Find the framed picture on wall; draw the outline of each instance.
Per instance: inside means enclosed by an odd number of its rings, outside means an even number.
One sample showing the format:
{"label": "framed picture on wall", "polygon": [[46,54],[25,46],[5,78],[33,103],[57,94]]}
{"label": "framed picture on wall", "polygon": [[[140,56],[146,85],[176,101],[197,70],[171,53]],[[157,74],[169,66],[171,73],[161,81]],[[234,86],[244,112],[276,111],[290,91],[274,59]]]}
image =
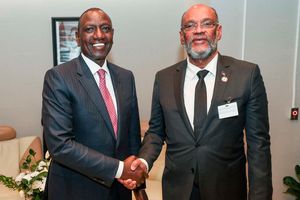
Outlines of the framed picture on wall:
{"label": "framed picture on wall", "polygon": [[53,17],[51,18],[52,24],[52,30],[53,52],[53,62],[54,66],[61,64],[70,60],[76,57],[80,54],[80,47],[77,46],[75,34],[77,30],[79,17]]}

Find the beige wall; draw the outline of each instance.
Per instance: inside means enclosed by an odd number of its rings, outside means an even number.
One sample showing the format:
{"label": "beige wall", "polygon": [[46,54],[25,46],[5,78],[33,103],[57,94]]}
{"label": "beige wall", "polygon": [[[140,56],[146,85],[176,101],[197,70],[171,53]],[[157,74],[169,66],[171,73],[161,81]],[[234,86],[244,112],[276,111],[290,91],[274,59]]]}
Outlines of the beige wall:
{"label": "beige wall", "polygon": [[[221,53],[256,62],[260,65],[268,93],[270,116],[274,189],[274,199],[287,200],[292,198],[283,193],[282,177],[286,175],[294,175],[293,167],[296,163],[300,164],[300,125],[299,121],[289,121],[289,110],[292,106],[293,99],[294,55],[298,58],[300,57],[296,44],[297,24],[298,0],[254,0],[200,1],[192,0],[183,2],[171,0],[100,0],[62,0],[11,0],[0,2],[0,22],[1,26],[0,37],[0,124],[7,124],[16,128],[18,136],[33,135],[41,135],[42,129],[40,124],[41,110],[41,96],[43,77],[46,70],[52,67],[51,17],[78,16],[87,8],[97,6],[102,8],[111,15],[115,31],[114,45],[110,57],[115,63],[134,71],[136,79],[141,119],[149,119],[152,88],[155,72],[178,61],[184,57],[179,41],[178,36],[181,15],[186,8],[196,2],[208,3],[214,6],[219,13],[220,21],[223,25],[223,36],[220,46]],[[298,107],[300,99],[298,91],[294,102]],[[300,88],[298,79],[296,92]],[[296,72],[299,74],[299,65]]]}

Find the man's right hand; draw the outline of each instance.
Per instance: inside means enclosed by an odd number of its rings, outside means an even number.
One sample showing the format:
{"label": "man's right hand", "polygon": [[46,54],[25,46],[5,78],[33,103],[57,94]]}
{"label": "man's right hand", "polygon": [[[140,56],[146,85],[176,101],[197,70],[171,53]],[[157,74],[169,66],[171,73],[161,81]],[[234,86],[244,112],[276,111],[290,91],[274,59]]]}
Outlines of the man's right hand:
{"label": "man's right hand", "polygon": [[135,157],[137,156],[130,156],[124,160],[124,166],[122,174],[120,178],[123,182],[130,179],[133,181],[135,181],[137,186],[138,186],[145,182],[145,180],[148,176],[147,172],[145,169],[145,168],[138,166],[135,167],[134,170],[131,168],[132,162],[139,158]]}

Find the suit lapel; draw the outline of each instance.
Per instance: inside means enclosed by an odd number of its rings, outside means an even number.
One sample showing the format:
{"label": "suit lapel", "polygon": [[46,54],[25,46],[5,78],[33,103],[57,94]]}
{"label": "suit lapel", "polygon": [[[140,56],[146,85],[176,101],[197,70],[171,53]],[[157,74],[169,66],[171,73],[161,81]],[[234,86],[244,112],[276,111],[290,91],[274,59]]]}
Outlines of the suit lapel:
{"label": "suit lapel", "polygon": [[227,87],[230,80],[231,70],[229,65],[224,62],[224,56],[223,58],[220,54],[219,57],[219,59],[217,65],[217,69],[215,83],[213,95],[211,104],[210,109],[208,114],[212,114],[210,113],[213,112],[214,109],[217,109],[218,103],[224,99],[224,93]]}
{"label": "suit lapel", "polygon": [[[124,103],[122,98],[121,91],[122,93],[121,87],[119,74],[115,67],[111,63],[107,62],[107,65],[110,72],[111,77],[114,90],[115,94],[117,110],[118,111],[117,115],[118,119],[117,138],[117,145],[115,146],[118,146],[120,141],[121,135],[121,124],[120,122],[122,121],[123,105],[125,105],[125,101]],[[111,128],[113,128],[112,126],[111,124]],[[112,132],[113,134],[115,133],[113,132]]]}
{"label": "suit lapel", "polygon": [[91,100],[96,107],[100,114],[104,120],[109,130],[113,135],[115,139],[114,132],[110,118],[106,108],[105,103],[103,99],[99,89],[96,83],[92,73],[90,71],[88,67],[81,56],[80,56],[78,57],[79,61],[77,65],[77,72],[79,79],[79,80],[86,91]]}
{"label": "suit lapel", "polygon": [[184,90],[184,86],[185,74],[187,66],[187,61],[185,60],[181,62],[180,62],[177,67],[175,72],[174,83],[174,91],[176,104],[180,114],[190,134],[194,137],[193,130],[189,120],[187,114],[184,103],[184,96],[183,98]]}
{"label": "suit lapel", "polygon": [[227,88],[228,84],[230,80],[231,70],[229,65],[225,61],[223,56],[219,55],[219,59],[218,59],[216,75],[214,89],[213,95],[210,108],[207,116],[204,123],[203,130],[199,136],[197,140],[199,141],[207,131],[208,129],[207,125],[211,124],[210,122],[214,120],[218,115],[218,106],[220,106],[221,101],[221,105],[225,104],[224,94]]}

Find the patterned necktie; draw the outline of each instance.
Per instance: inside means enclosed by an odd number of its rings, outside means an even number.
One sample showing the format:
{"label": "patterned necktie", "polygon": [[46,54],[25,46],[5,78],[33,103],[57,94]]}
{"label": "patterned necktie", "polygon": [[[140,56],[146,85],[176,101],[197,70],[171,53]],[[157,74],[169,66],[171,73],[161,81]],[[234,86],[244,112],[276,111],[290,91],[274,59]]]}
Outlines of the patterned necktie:
{"label": "patterned necktie", "polygon": [[103,98],[109,115],[111,120],[115,135],[116,139],[117,137],[117,120],[116,111],[114,106],[113,101],[110,94],[108,89],[106,85],[105,75],[106,71],[102,69],[101,69],[97,72],[99,76],[99,88]]}
{"label": "patterned necktie", "polygon": [[194,112],[194,130],[195,136],[198,136],[200,130],[207,115],[207,99],[206,86],[204,80],[204,79],[208,72],[207,70],[202,70],[197,73],[199,79],[196,86],[195,93]]}

